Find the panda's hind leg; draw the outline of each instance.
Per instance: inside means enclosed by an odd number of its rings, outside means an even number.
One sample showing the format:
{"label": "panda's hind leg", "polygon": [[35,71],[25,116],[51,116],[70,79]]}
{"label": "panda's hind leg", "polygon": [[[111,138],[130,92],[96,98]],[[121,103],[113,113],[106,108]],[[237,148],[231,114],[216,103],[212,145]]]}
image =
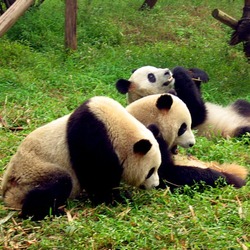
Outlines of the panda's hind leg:
{"label": "panda's hind leg", "polygon": [[243,135],[247,135],[248,132],[249,136],[250,136],[250,126],[241,126],[243,127],[238,127],[235,131],[234,136],[237,137],[242,137]]}
{"label": "panda's hind leg", "polygon": [[20,216],[23,218],[32,217],[33,220],[39,220],[43,218],[48,215],[57,215],[61,214],[59,207],[64,205],[71,192],[72,188],[72,181],[70,175],[65,172],[52,172],[44,178],[42,182],[29,191],[25,197],[23,202],[22,211]]}

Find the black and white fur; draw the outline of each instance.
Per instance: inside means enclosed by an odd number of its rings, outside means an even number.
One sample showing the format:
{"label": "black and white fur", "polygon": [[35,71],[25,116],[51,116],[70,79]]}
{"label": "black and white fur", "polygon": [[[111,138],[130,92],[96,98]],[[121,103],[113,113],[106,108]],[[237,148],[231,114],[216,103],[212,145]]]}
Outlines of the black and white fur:
{"label": "black and white fur", "polygon": [[173,160],[171,152],[167,143],[163,138],[160,132],[156,126],[154,129],[154,125],[150,125],[152,131],[154,131],[154,134],[159,144],[162,156],[162,163],[158,171],[160,179],[160,183],[158,187],[164,189],[168,186],[172,191],[175,189],[180,188],[186,185],[191,186],[201,183],[212,187],[216,187],[218,185],[231,185],[236,188],[240,188],[246,184],[246,181],[236,175],[225,172],[220,172],[214,169],[208,168],[201,168],[194,166],[190,166],[176,165]]}
{"label": "black and white fur", "polygon": [[158,144],[152,133],[131,115],[118,102],[106,97],[93,97],[85,102],[72,113],[51,122],[35,130],[26,137],[9,163],[4,174],[2,186],[4,203],[9,207],[20,209],[22,217],[33,216],[33,219],[43,219],[46,215],[59,213],[59,207],[65,204],[67,199],[77,197],[84,189],[92,201],[96,204],[104,202],[108,203],[120,198],[118,188],[121,181],[131,185],[148,189],[158,186],[159,182],[158,169],[161,163],[161,156]]}
{"label": "black and white fur", "polygon": [[158,171],[160,179],[160,188],[164,188],[168,186],[172,189],[186,185],[191,186],[201,181],[213,187],[216,186],[216,181],[221,177],[225,182],[225,184],[232,185],[237,188],[241,187],[245,184],[245,180],[237,176],[239,171],[244,173],[245,169],[235,169],[230,173],[223,171],[220,172],[209,168],[201,168],[194,166],[174,164],[173,157],[171,151],[172,148],[178,145],[185,147],[191,147],[195,143],[191,127],[191,116],[184,102],[175,96],[168,94],[160,94],[154,95],[147,96],[135,101],[127,106],[126,109],[134,116],[145,125],[150,127],[150,129],[154,134],[159,144],[162,157],[162,163]]}
{"label": "black and white fur", "polygon": [[203,101],[201,94],[201,83],[209,80],[208,75],[200,69],[194,68],[188,70],[182,67],[175,67],[172,72],[168,69],[157,68],[150,66],[144,66],[134,71],[129,79],[130,80],[121,79],[117,81],[116,86],[117,90],[121,93],[127,93],[128,104],[144,96],[152,94],[165,93],[169,91],[174,92],[181,99],[185,102],[192,116],[192,128],[197,129],[199,134],[208,137],[216,136],[220,135],[226,138],[234,137],[238,137],[250,132],[250,103],[243,100],[238,100],[232,104],[225,107],[215,104]]}

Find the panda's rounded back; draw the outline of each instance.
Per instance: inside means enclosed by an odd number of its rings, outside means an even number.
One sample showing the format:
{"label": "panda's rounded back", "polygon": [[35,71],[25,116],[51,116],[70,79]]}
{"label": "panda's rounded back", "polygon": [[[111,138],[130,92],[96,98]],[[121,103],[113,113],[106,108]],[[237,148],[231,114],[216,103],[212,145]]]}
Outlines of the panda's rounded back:
{"label": "panda's rounded back", "polygon": [[70,164],[68,150],[66,140],[66,128],[69,115],[66,115],[38,128],[29,134],[24,140],[19,147],[17,153],[21,154],[23,159],[29,158],[33,161],[35,159],[30,157],[32,153],[38,158],[52,163],[56,163],[64,168],[68,169]]}
{"label": "panda's rounded back", "polygon": [[69,115],[66,115],[36,129],[27,136],[19,146],[16,153],[12,157],[8,164],[3,176],[2,189],[5,203],[12,207],[19,208],[21,207],[22,201],[27,193],[40,183],[49,175],[56,177],[57,173],[69,174],[72,180],[72,186],[73,186],[70,197],[74,197],[78,195],[80,191],[80,186],[74,171],[71,166],[68,149],[66,141],[66,127]]}

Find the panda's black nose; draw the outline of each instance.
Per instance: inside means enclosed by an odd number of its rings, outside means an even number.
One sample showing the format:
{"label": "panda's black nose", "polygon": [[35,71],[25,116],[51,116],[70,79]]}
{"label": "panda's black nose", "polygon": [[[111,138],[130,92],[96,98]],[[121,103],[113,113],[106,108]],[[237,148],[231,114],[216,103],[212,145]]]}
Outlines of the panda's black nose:
{"label": "panda's black nose", "polygon": [[193,147],[195,145],[191,143],[190,142],[189,147]]}
{"label": "panda's black nose", "polygon": [[140,185],[139,188],[145,190],[146,189],[144,185]]}

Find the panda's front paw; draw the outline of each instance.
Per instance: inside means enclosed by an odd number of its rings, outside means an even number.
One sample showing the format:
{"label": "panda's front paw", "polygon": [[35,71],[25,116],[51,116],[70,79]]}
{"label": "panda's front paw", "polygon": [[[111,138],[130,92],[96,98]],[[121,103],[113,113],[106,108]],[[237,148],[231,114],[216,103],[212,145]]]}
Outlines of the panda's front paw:
{"label": "panda's front paw", "polygon": [[189,71],[189,73],[194,80],[200,81],[205,83],[209,81],[209,77],[207,73],[204,71],[198,68],[190,68]]}
{"label": "panda's front paw", "polygon": [[188,72],[185,68],[178,66],[173,69],[173,76],[175,80],[175,89],[178,88],[182,88],[186,87],[191,84],[191,85],[193,84],[192,79]]}

